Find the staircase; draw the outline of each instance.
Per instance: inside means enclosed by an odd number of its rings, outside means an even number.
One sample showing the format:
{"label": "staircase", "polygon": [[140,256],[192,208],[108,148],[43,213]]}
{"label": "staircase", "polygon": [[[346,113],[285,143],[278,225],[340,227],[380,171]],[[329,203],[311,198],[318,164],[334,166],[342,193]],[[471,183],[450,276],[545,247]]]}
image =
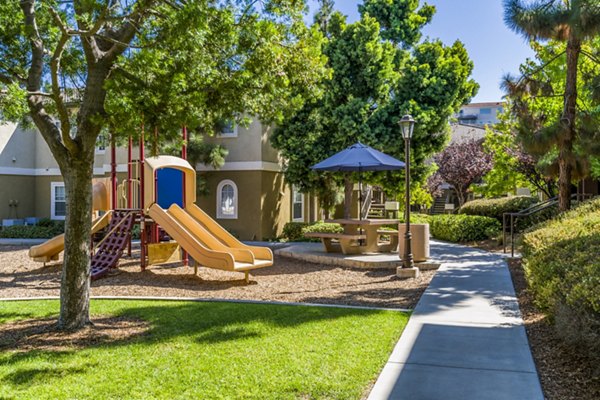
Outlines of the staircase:
{"label": "staircase", "polygon": [[367,219],[386,219],[385,206],[384,204],[372,203],[368,211],[367,215]]}
{"label": "staircase", "polygon": [[435,197],[434,203],[431,209],[431,214],[433,215],[440,214],[444,214],[445,212],[446,196]]}

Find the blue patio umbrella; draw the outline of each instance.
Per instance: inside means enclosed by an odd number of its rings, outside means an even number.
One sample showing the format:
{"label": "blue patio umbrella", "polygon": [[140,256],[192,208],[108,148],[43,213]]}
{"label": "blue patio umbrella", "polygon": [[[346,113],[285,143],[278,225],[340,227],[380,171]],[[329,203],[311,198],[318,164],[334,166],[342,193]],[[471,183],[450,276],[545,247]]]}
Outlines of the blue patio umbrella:
{"label": "blue patio umbrella", "polygon": [[359,172],[360,200],[362,205],[362,185],[360,172],[365,171],[378,171],[399,170],[405,168],[405,163],[359,142],[311,167],[311,169],[319,171],[348,172]]}
{"label": "blue patio umbrella", "polygon": [[397,170],[405,168],[405,163],[359,142],[311,167],[313,170],[324,171],[347,172],[378,171]]}

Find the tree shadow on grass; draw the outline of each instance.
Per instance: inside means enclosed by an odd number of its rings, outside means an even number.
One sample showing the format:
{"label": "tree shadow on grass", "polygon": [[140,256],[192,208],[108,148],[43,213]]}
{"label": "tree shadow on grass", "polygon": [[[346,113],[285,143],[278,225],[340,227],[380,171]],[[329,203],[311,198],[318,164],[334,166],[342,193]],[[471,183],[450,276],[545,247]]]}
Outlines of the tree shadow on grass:
{"label": "tree shadow on grass", "polygon": [[29,385],[34,384],[36,380],[61,379],[66,377],[66,376],[85,373],[88,369],[96,367],[98,363],[86,363],[82,365],[66,367],[56,364],[50,367],[42,367],[20,368],[13,372],[9,373],[2,377],[2,381],[9,382],[14,385]]}
{"label": "tree shadow on grass", "polygon": [[[10,372],[3,374],[0,379],[0,383],[4,383],[16,386],[34,385],[38,381],[55,380],[59,380],[73,374],[83,374],[89,369],[97,367],[97,363],[91,363],[89,362],[78,365],[65,365],[75,352],[73,351],[42,351],[33,350],[21,352],[5,352],[0,355],[0,370],[4,367],[8,367]],[[41,366],[35,362],[39,360],[45,365]],[[48,361],[51,361],[52,365],[48,365]]]}
{"label": "tree shadow on grass", "polygon": [[32,318],[35,316],[33,313],[23,312],[10,312],[0,311],[0,324],[4,323],[10,320],[21,319]]}
{"label": "tree shadow on grass", "polygon": [[246,327],[231,328],[223,327],[219,327],[202,333],[197,336],[195,340],[198,343],[213,344],[237,340],[241,340],[261,337],[260,333],[256,332],[255,330],[251,330]]}
{"label": "tree shadow on grass", "polygon": [[210,341],[206,339],[222,333],[226,340],[235,340],[241,336],[246,337],[260,335],[256,333],[248,335],[252,330],[243,329],[256,322],[275,327],[293,327],[308,323],[326,320],[333,320],[353,316],[369,316],[379,312],[374,310],[362,310],[300,306],[236,303],[202,302],[176,302],[138,307],[124,308],[119,311],[119,315],[137,318],[150,322],[151,328],[145,338],[159,338],[163,340],[184,336],[192,337],[201,341]]}
{"label": "tree shadow on grass", "polygon": [[[296,327],[307,323],[351,317],[369,317],[382,311],[299,306],[205,302],[170,302],[148,303],[138,302],[132,307],[130,301],[120,301],[118,307],[105,308],[113,300],[92,300],[92,309],[95,313],[112,314],[111,318],[116,320],[143,321],[146,328],[141,334],[119,336],[114,340],[90,340],[72,343],[58,335],[52,337],[50,345],[41,350],[33,346],[25,347],[18,351],[0,357],[0,365],[18,364],[35,355],[44,355],[44,359],[62,361],[82,349],[99,348],[104,349],[134,344],[151,346],[161,342],[166,342],[179,338],[189,338],[198,343],[211,344],[268,336],[271,329],[257,329],[257,323],[277,328]],[[30,328],[23,328],[17,332],[11,332],[12,336],[26,337]],[[14,312],[11,317],[31,317],[30,313]],[[92,321],[99,325],[105,318],[92,317]]]}

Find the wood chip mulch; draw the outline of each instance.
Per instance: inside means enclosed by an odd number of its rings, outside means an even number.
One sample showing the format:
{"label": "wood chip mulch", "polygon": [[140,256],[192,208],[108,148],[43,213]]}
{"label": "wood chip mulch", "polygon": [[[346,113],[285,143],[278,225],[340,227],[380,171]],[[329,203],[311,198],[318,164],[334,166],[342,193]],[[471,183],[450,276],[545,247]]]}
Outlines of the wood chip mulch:
{"label": "wood chip mulch", "polygon": [[94,322],[83,329],[71,332],[57,330],[56,318],[36,319],[21,320],[0,324],[0,350],[15,350],[22,352],[34,350],[43,351],[66,351],[130,340],[147,332],[150,326],[147,322],[127,317],[105,317],[99,316],[94,318]]}
{"label": "wood chip mulch", "polygon": [[513,259],[509,261],[509,267],[517,294],[530,345],[540,378],[545,397],[549,400],[600,400],[600,368],[584,355],[566,344],[557,337],[555,330],[544,314],[537,309],[529,292],[520,260]]}
{"label": "wood chip mulch", "polygon": [[[97,296],[146,296],[211,298],[316,303],[413,309],[436,271],[423,271],[419,279],[401,280],[395,276],[395,269],[376,270],[354,269],[315,264],[276,256],[272,267],[252,271],[250,284],[245,283],[243,274],[200,267],[198,276],[193,275],[193,268],[184,267],[180,264],[153,266],[142,272],[137,258],[122,258],[118,268],[108,277],[92,282],[91,294]],[[61,265],[57,263],[44,266],[29,260],[26,247],[0,246],[0,298],[19,297],[55,296],[59,294]]]}

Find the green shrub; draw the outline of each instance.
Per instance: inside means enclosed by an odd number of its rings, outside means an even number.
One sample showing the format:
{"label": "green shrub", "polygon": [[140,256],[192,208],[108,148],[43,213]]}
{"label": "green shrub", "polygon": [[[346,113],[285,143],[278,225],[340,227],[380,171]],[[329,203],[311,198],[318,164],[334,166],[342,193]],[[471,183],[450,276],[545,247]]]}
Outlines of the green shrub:
{"label": "green shrub", "polygon": [[600,200],[593,200],[538,226],[534,229],[524,234],[522,245],[524,267],[528,283],[538,306],[548,314],[557,326],[558,333],[570,343],[583,346],[588,354],[592,354],[600,362],[600,259],[598,255],[600,247]]}
{"label": "green shrub", "polygon": [[308,226],[308,223],[298,222],[289,222],[285,224],[283,229],[282,236],[285,239],[289,241],[298,241],[303,239],[303,235],[302,231],[304,227]]}
{"label": "green shrub", "polygon": [[3,227],[0,231],[0,238],[32,239],[37,238],[51,238],[60,234],[64,233],[64,225],[62,222],[52,221],[54,223],[49,226],[42,226],[38,225],[30,226],[15,226]]}
{"label": "green shrub", "polygon": [[[411,215],[410,220],[411,224],[426,224],[430,223],[430,220],[431,216],[426,214],[416,213],[411,213]],[[404,223],[405,221],[404,215],[403,215],[399,217],[400,223]]]}
{"label": "green shrub", "polygon": [[344,229],[341,225],[333,223],[327,223],[320,221],[313,224],[307,226],[302,229],[302,234],[311,233],[343,233]]}
{"label": "green shrub", "polygon": [[41,218],[37,223],[36,225],[38,226],[45,227],[54,227],[57,221],[55,221],[49,218]]}
{"label": "green shrub", "polygon": [[437,215],[430,217],[430,233],[435,238],[452,242],[465,242],[489,239],[497,235],[501,229],[501,225],[496,219],[482,216],[473,216],[461,214],[453,215]]}
{"label": "green shrub", "polygon": [[493,199],[479,199],[467,202],[459,209],[459,214],[484,216],[496,219],[502,223],[503,213],[517,212],[530,207],[538,202],[537,197],[523,196],[510,197]]}

